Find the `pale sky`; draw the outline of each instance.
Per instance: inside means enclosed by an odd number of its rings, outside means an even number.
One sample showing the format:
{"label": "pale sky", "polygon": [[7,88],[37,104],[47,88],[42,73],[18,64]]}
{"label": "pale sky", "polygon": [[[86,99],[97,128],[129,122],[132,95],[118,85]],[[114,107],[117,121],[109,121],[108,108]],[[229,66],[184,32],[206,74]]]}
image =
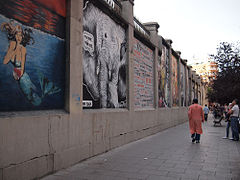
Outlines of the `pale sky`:
{"label": "pale sky", "polygon": [[162,35],[166,39],[173,39],[173,45],[174,50],[182,52],[182,59],[188,59],[189,63],[194,63],[197,61],[207,61],[208,54],[216,53],[216,49],[218,44],[223,41],[232,42],[240,41],[240,0],[134,0],[134,16],[143,23],[148,22],[158,22],[160,26],[159,31],[159,35]]}

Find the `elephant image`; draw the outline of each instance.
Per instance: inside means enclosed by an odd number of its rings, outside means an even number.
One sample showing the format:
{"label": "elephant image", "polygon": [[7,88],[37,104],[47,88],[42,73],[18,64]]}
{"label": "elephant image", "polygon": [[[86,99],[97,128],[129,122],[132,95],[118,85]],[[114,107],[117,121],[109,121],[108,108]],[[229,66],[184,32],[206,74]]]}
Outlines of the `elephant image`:
{"label": "elephant image", "polygon": [[125,30],[119,25],[113,21],[110,17],[105,14],[91,3],[85,5],[84,11],[83,24],[83,77],[84,85],[91,96],[93,101],[99,101],[99,108],[116,108],[120,107],[120,100],[126,100],[126,72],[125,68],[126,60],[126,51]]}

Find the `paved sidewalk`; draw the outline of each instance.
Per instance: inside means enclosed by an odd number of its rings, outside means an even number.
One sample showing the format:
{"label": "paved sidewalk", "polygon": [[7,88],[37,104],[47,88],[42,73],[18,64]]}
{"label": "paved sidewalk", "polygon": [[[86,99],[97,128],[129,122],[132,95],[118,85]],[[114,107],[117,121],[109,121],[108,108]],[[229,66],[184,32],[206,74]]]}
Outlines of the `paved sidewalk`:
{"label": "paved sidewalk", "polygon": [[226,179],[228,180],[233,179],[240,180],[240,142],[236,142],[226,139],[222,139],[225,132],[226,125],[223,121],[223,127],[213,127],[212,118],[206,124],[205,122],[203,127],[204,133],[199,144],[192,144],[190,137],[187,123],[169,129],[147,138],[134,142],[88,160],[44,178],[42,180],[128,180],[144,179],[149,180],[186,180],[190,179],[205,180],[210,180],[214,179],[219,180]]}

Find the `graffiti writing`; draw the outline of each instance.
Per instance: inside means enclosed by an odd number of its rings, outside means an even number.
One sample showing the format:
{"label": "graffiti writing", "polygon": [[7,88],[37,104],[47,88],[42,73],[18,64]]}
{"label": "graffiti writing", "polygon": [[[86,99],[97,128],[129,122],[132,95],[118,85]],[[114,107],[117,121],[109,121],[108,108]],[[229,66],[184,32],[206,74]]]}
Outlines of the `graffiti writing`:
{"label": "graffiti writing", "polygon": [[153,51],[147,47],[142,43],[136,39],[134,39],[134,45],[133,49],[134,59],[134,95],[135,99],[134,102],[135,108],[153,108],[154,99],[153,88],[153,80],[154,82],[153,75]]}

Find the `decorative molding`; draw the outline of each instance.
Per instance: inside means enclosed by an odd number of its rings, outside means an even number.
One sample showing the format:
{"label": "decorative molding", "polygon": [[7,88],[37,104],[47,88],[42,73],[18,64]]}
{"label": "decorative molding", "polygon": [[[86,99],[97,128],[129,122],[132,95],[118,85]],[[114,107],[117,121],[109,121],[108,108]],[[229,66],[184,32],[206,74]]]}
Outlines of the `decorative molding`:
{"label": "decorative molding", "polygon": [[[115,0],[100,0],[105,4],[109,7],[109,8],[113,10],[119,14],[121,13],[122,7],[121,3],[119,1]],[[95,0],[91,0],[93,1]]]}
{"label": "decorative molding", "polygon": [[115,7],[115,1],[113,0],[102,0],[104,1],[112,8],[114,9]]}
{"label": "decorative molding", "polygon": [[150,32],[137,20],[134,16],[134,25],[135,29],[141,33],[146,36],[150,36]]}

